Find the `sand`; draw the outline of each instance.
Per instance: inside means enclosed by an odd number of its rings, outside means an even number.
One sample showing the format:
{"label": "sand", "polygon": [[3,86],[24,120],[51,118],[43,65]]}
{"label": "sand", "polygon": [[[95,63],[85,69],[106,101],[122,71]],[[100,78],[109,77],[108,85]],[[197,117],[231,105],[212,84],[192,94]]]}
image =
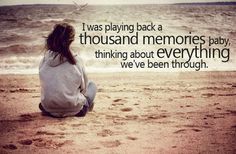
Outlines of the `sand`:
{"label": "sand", "polygon": [[90,79],[94,80],[98,86],[98,93],[96,99],[94,110],[86,115],[86,117],[70,117],[58,119],[41,115],[38,106],[40,99],[40,87],[38,75],[0,75],[0,100],[1,104],[0,111],[0,153],[15,153],[19,154],[28,153],[236,153],[236,145],[236,72],[225,72],[157,73],[139,73],[119,73],[89,74]]}

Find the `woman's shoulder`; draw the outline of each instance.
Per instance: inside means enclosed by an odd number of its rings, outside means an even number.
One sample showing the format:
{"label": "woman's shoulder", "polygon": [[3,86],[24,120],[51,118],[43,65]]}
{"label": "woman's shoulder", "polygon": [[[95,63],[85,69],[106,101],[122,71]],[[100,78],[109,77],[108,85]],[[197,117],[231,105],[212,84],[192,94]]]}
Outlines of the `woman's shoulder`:
{"label": "woman's shoulder", "polygon": [[81,71],[79,72],[84,72],[85,70],[84,62],[80,55],[76,55],[75,57],[76,63],[76,67]]}
{"label": "woman's shoulder", "polygon": [[76,61],[76,64],[80,66],[84,66],[84,62],[80,55],[78,55],[78,54],[74,56]]}

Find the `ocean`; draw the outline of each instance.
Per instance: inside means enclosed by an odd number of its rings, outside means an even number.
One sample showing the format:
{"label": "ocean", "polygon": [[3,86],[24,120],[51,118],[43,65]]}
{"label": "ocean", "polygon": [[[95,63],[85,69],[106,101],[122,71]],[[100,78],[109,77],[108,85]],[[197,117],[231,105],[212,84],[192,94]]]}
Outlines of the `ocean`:
{"label": "ocean", "polygon": [[[73,54],[79,54],[83,60],[88,72],[126,72],[135,71],[150,72],[203,71],[236,71],[236,14],[236,5],[185,5],[180,5],[103,5],[89,5],[80,11],[75,5],[30,5],[4,6],[0,7],[0,69],[0,74],[37,74],[40,61],[44,55],[45,49],[44,47],[45,39],[56,23],[67,22],[73,25],[76,30],[75,40],[72,45]],[[131,25],[139,24],[144,25],[153,24],[162,26],[162,29],[158,31],[140,31],[139,36],[136,41],[142,42],[141,38],[146,35],[155,37],[162,36],[184,36],[188,35],[205,36],[206,39],[215,38],[215,43],[220,43],[220,37],[225,39],[224,43],[210,46],[207,42],[205,47],[208,51],[217,48],[214,58],[212,52],[203,53],[203,57],[192,57],[188,64],[183,64],[177,68],[165,67],[161,67],[161,63],[169,63],[177,58],[181,63],[188,61],[187,52],[183,52],[181,56],[146,57],[144,54],[152,52],[156,55],[161,52],[165,52],[167,55],[171,52],[181,53],[182,49],[191,50],[196,46],[191,44],[156,43],[142,44],[144,43],[129,44],[125,43],[111,44],[93,43],[81,44],[80,35],[84,34],[83,27],[83,23],[87,25],[128,25],[118,28],[113,28],[113,30],[108,32],[96,30],[86,32],[91,36],[122,36],[126,35],[129,36],[134,35],[134,30]],[[131,58],[115,57],[109,57],[109,52],[126,53],[136,52],[143,53],[144,57]],[[201,69],[197,70],[200,61],[206,62],[207,67],[203,65]],[[133,63],[133,68],[124,68],[124,63],[128,65],[129,62]],[[107,57],[95,55],[98,51],[103,52]],[[150,62],[157,64],[157,67],[148,68]],[[143,61],[147,66],[141,67]],[[200,54],[198,50],[194,54]],[[227,38],[229,43],[226,45]],[[174,50],[177,48],[181,50]],[[190,65],[194,66],[193,69]]]}

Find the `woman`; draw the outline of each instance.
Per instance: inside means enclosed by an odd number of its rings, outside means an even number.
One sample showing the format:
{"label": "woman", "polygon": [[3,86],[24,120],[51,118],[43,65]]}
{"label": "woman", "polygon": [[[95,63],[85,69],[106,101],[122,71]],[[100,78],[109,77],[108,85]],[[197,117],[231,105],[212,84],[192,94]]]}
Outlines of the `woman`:
{"label": "woman", "polygon": [[49,35],[46,40],[46,48],[47,50],[40,64],[39,69],[39,74],[41,86],[41,102],[39,105],[39,107],[43,113],[56,117],[77,116],[85,116],[88,110],[92,110],[94,105],[93,101],[95,97],[97,88],[93,82],[88,83],[84,68],[82,64],[80,59],[73,55],[70,49],[70,46],[74,39],[75,32],[74,28],[70,25],[66,23],[56,24],[53,30]]}

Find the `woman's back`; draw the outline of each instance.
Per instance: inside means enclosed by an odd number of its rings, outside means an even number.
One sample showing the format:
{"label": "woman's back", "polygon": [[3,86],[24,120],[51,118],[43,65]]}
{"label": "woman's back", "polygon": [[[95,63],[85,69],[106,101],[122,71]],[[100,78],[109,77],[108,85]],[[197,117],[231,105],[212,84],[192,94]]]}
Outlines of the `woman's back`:
{"label": "woman's back", "polygon": [[76,115],[85,116],[86,113],[93,108],[93,101],[95,97],[97,89],[95,84],[91,81],[88,85],[87,77],[82,64],[80,60],[73,55],[70,49],[70,45],[74,40],[75,32],[74,28],[70,25],[66,23],[55,24],[53,31],[47,36],[45,46],[47,50],[40,64],[39,69],[39,74],[41,85],[41,102],[38,107],[45,113],[53,116],[60,117],[71,116]]}
{"label": "woman's back", "polygon": [[48,51],[45,56],[40,65],[39,69],[39,73],[42,91],[41,100],[42,105],[48,112],[58,114],[62,116],[68,116],[68,114],[73,114],[82,108],[86,101],[86,99],[81,91],[86,91],[86,84],[85,74],[81,68],[76,65],[71,65],[65,58],[60,60],[60,56],[55,56],[55,53]]}

